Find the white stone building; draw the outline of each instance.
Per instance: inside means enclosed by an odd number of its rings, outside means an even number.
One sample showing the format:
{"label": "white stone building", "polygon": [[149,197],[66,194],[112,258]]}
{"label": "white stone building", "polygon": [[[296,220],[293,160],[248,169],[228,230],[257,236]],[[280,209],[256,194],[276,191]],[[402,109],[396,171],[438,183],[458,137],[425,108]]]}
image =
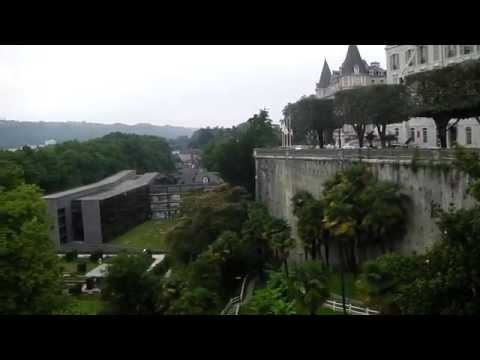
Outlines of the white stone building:
{"label": "white stone building", "polygon": [[[480,58],[480,45],[386,45],[387,67],[387,84],[394,84],[403,83],[406,76],[420,72],[439,68],[467,60]],[[399,143],[404,143],[411,137],[410,146],[429,148],[439,147],[439,143],[434,119],[424,118],[413,118],[401,124],[392,124],[386,127],[389,134],[397,134]],[[447,138],[447,146],[450,147],[454,142],[467,147],[480,147],[480,123],[475,119],[460,120],[455,126],[456,120],[451,120]]]}

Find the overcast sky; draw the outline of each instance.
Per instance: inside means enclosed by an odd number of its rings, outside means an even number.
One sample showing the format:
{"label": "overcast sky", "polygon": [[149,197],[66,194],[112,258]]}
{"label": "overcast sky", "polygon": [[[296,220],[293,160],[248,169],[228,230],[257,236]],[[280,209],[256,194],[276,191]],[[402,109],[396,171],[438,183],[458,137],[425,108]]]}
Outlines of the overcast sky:
{"label": "overcast sky", "polygon": [[[264,107],[270,111],[271,117],[276,123],[281,117],[281,111],[286,104],[313,93],[321,72],[324,58],[328,60],[331,70],[338,69],[345,57],[348,45],[284,46],[96,46],[38,46],[0,46],[0,119],[31,121],[82,121],[104,123],[118,122],[127,124],[146,123],[192,127],[221,126],[227,127],[241,123]],[[378,61],[385,68],[385,45],[358,45],[361,55],[368,63]]]}

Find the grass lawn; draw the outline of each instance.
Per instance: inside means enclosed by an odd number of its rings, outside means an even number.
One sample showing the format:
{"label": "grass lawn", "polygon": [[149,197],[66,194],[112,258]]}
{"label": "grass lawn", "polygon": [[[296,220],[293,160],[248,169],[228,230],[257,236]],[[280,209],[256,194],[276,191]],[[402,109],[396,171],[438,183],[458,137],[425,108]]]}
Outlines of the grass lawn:
{"label": "grass lawn", "polygon": [[99,313],[104,309],[105,305],[104,301],[101,299],[100,295],[76,295],[73,302],[69,308],[68,314],[75,315],[95,315]]}
{"label": "grass lawn", "polygon": [[151,250],[163,251],[167,250],[164,243],[166,232],[175,224],[175,220],[167,219],[169,220],[150,220],[136,227],[124,234],[111,241],[110,244],[126,246],[135,249],[139,249],[139,250],[147,248]]}

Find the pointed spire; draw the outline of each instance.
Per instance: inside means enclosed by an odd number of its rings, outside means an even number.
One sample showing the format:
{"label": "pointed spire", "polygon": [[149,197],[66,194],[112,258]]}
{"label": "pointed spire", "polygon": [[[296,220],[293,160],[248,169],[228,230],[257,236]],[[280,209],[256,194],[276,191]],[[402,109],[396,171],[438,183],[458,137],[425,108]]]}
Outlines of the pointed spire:
{"label": "pointed spire", "polygon": [[318,88],[327,88],[330,84],[331,76],[331,72],[327,62],[326,59],[325,59],[319,83],[317,84]]}
{"label": "pointed spire", "polygon": [[368,68],[365,62],[361,57],[357,45],[349,45],[349,46],[345,60],[342,65],[341,70],[342,68],[342,75],[349,75],[354,73],[355,66],[358,66],[359,72],[360,73],[368,74]]}

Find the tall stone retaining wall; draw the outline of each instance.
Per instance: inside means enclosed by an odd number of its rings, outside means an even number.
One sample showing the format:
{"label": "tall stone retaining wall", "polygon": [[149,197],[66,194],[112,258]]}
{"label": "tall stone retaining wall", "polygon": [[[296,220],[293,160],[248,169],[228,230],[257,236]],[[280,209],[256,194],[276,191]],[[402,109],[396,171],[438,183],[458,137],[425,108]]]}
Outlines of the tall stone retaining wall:
{"label": "tall stone retaining wall", "polygon": [[467,175],[455,169],[452,163],[454,156],[451,150],[419,150],[407,149],[385,150],[328,150],[324,149],[312,150],[255,149],[254,155],[256,164],[256,199],[266,205],[272,215],[286,220],[292,227],[294,237],[298,239],[295,251],[291,254],[292,260],[305,259],[304,251],[296,233],[296,219],[293,214],[291,200],[298,191],[306,190],[318,199],[324,188],[324,183],[341,170],[359,161],[365,163],[373,175],[379,179],[391,181],[400,185],[401,193],[406,195],[407,229],[403,239],[394,244],[394,250],[403,253],[422,253],[438,239],[440,234],[432,215],[433,203],[446,210],[452,205],[458,208],[473,206],[473,199],[466,193],[470,180]]}

